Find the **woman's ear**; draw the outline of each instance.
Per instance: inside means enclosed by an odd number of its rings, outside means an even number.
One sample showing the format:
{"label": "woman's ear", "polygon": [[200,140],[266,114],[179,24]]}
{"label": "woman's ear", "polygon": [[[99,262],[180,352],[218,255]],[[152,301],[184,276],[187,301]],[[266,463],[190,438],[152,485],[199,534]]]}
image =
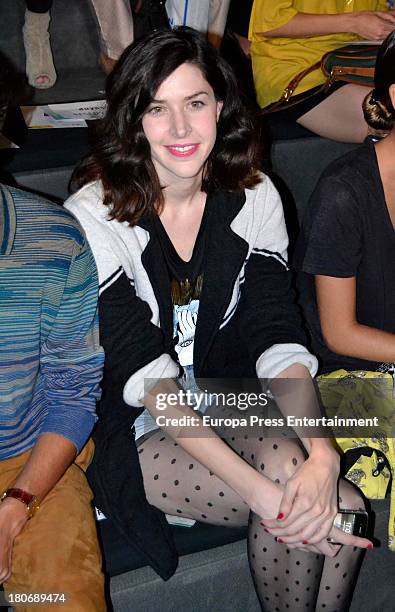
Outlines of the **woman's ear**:
{"label": "woman's ear", "polygon": [[216,116],[217,122],[218,122],[223,106],[223,101],[217,101],[217,109]]}
{"label": "woman's ear", "polygon": [[389,94],[393,108],[395,109],[395,84],[392,84],[389,88]]}

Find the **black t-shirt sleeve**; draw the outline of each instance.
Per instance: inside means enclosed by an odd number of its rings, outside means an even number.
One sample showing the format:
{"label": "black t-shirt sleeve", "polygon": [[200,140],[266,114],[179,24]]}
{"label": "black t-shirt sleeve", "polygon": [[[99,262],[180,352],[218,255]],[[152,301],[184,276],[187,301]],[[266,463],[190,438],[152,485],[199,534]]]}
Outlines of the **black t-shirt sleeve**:
{"label": "black t-shirt sleeve", "polygon": [[309,221],[303,230],[304,236],[304,253],[300,267],[302,271],[312,274],[346,278],[356,276],[361,257],[362,232],[360,203],[357,194],[350,183],[330,175],[324,175],[320,180],[312,196],[310,203],[312,213]]}

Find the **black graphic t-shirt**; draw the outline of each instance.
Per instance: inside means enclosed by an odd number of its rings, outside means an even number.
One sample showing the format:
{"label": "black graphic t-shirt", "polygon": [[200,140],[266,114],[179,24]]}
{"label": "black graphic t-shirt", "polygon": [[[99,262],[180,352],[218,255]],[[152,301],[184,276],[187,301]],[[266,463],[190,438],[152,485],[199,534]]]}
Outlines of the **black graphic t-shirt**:
{"label": "black graphic t-shirt", "polygon": [[[180,257],[174,247],[159,217],[155,217],[154,224],[155,229],[167,267],[171,287],[173,310],[173,335],[178,361],[182,369],[182,375],[179,380],[184,390],[189,390],[193,393],[199,392],[194,375],[193,363],[194,343],[197,320],[204,275],[204,261],[208,224],[209,208],[208,197],[198,234],[195,243],[191,259],[187,262]],[[135,421],[136,440],[143,435],[159,427],[146,409]]]}
{"label": "black graphic t-shirt", "polygon": [[196,326],[204,275],[204,262],[209,210],[208,201],[205,208],[191,258],[188,262],[184,261],[177,252],[158,216],[155,220],[155,227],[169,274],[171,288],[173,308],[173,329],[176,351],[179,363],[183,369],[188,388],[193,379],[193,351]]}

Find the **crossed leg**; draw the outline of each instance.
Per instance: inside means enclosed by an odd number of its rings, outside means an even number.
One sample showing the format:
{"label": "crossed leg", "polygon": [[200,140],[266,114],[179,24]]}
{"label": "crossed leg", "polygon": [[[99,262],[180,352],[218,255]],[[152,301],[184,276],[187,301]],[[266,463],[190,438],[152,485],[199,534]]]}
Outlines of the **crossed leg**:
{"label": "crossed leg", "polygon": [[[251,571],[257,593],[263,610],[270,612],[282,612],[287,609],[297,612],[309,610],[342,611],[348,609],[362,554],[360,550],[352,547],[343,547],[337,556],[333,559],[316,554],[299,551],[278,543],[260,526],[260,517],[250,511],[247,504],[227,485],[193,458],[161,430],[156,430],[138,446],[146,493],[149,502],[168,514],[177,515],[219,525],[236,526],[248,525],[248,552]],[[304,452],[297,441],[289,439],[259,438],[246,436],[242,438],[230,437],[225,440],[236,452],[257,469],[273,480],[284,484],[305,458]],[[340,487],[341,507],[357,509],[363,507],[363,501],[350,484],[342,481]]]}

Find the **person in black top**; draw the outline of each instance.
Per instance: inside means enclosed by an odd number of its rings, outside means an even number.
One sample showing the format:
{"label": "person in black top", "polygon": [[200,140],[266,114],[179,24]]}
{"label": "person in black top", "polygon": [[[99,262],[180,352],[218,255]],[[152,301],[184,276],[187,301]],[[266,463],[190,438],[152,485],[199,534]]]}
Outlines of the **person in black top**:
{"label": "person in black top", "polygon": [[[328,381],[341,379],[335,390],[337,397],[337,410],[347,403],[349,416],[363,416],[365,406],[370,407],[371,414],[382,415],[382,434],[373,431],[368,445],[385,453],[390,462],[395,462],[393,442],[394,401],[387,402],[376,389],[376,402],[371,398],[372,388],[370,380],[385,378],[390,385],[392,395],[395,355],[395,289],[393,280],[395,260],[395,206],[394,185],[395,134],[393,128],[395,117],[395,35],[393,31],[383,43],[377,58],[374,89],[366,98],[364,104],[365,118],[373,129],[390,132],[385,138],[374,144],[371,140],[332,163],[322,176],[311,198],[311,204],[295,254],[295,262],[299,272],[299,286],[302,303],[311,333],[314,351],[321,357],[321,373],[330,374],[330,379],[321,379],[325,403],[334,404],[334,396],[329,394]],[[369,481],[369,475],[376,470],[366,465],[366,470],[359,462],[348,474],[368,494],[377,494],[378,479],[374,478],[374,487]],[[351,437],[340,440],[343,450],[366,446],[369,435],[362,440]],[[394,507],[391,514],[390,546],[394,549]],[[380,493],[384,496],[391,475],[388,470],[383,474],[383,489]],[[364,379],[363,383],[345,386],[340,383],[345,376],[349,380]],[[377,462],[377,452],[372,461]]]}
{"label": "person in black top", "polygon": [[[316,373],[316,359],[304,348],[304,337],[292,291],[290,273],[286,261],[287,238],[280,198],[269,178],[259,172],[257,132],[238,95],[236,80],[229,66],[197,32],[187,29],[157,32],[126,50],[109,78],[107,88],[108,110],[92,154],[82,164],[74,177],[79,190],[65,203],[84,226],[98,266],[100,287],[99,308],[101,339],[106,354],[105,379],[99,411],[101,419],[95,434],[96,459],[90,474],[96,504],[145,555],[147,561],[166,579],[174,572],[176,560],[162,512],[194,520],[230,526],[249,524],[249,560],[257,591],[263,610],[304,610],[308,608],[347,609],[362,548],[373,546],[368,540],[346,534],[332,527],[337,510],[338,456],[326,438],[272,438],[262,422],[258,435],[250,435],[249,429],[234,431],[231,423],[221,439],[198,412],[183,402],[179,384],[200,406],[199,379],[272,378],[270,385],[283,415],[320,415],[310,375]],[[361,508],[363,501],[344,480],[340,484],[342,503],[347,507]],[[208,412],[219,417],[231,411],[225,406],[213,407],[208,396]],[[286,396],[280,396],[279,387],[288,379],[299,379]],[[338,547],[327,542],[328,535],[349,546]]]}

